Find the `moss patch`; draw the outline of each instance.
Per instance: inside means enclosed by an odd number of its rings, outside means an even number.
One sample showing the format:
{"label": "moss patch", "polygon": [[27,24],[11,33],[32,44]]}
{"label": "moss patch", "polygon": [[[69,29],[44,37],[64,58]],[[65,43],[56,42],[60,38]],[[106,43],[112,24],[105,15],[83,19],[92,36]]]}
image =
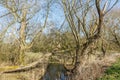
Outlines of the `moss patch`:
{"label": "moss patch", "polygon": [[1,67],[0,70],[0,72],[8,70],[13,70],[19,68],[19,66],[4,66],[6,67]]}

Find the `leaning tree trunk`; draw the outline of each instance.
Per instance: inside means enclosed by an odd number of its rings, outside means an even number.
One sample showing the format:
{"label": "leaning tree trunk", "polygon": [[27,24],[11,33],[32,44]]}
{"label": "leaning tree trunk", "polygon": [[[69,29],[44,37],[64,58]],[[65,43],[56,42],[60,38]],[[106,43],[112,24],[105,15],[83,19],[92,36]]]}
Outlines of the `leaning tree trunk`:
{"label": "leaning tree trunk", "polygon": [[89,53],[87,52],[89,48],[92,44],[93,43],[101,37],[101,30],[103,22],[104,14],[104,13],[100,8],[100,1],[98,0],[96,0],[96,7],[99,18],[99,20],[98,18],[99,22],[97,28],[97,33],[94,35],[88,38],[87,42],[86,42],[81,46],[80,57],[80,63],[76,65],[76,67],[74,69],[74,76],[73,74],[74,79],[78,79],[79,77],[80,72],[81,74],[82,67],[82,65],[83,67],[86,61],[85,58],[86,60],[85,56],[86,58],[85,54]]}

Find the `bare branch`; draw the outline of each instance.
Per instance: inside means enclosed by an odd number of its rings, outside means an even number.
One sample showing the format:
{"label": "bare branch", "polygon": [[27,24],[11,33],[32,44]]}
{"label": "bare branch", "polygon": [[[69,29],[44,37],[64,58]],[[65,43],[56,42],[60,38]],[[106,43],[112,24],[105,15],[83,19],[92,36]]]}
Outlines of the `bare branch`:
{"label": "bare branch", "polygon": [[104,13],[104,15],[108,13],[118,2],[120,0],[116,0],[112,6]]}

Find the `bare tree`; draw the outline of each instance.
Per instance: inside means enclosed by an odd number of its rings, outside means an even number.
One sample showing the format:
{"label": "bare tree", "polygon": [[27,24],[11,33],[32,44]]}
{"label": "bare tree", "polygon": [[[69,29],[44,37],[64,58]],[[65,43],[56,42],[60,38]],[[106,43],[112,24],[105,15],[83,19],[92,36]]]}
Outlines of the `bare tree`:
{"label": "bare tree", "polygon": [[[97,19],[95,20],[99,20],[93,24],[95,25],[94,29],[95,27],[95,32],[91,35],[88,33],[90,32],[88,28],[90,27],[91,23],[86,23],[88,22],[86,17],[87,17],[90,10],[94,7],[94,2],[89,0],[85,1],[79,0],[80,1],[74,0],[75,1],[66,0],[62,0],[62,3],[64,11],[65,16],[74,37],[74,39],[76,43],[76,52],[75,54],[76,58],[75,63],[75,67],[72,69],[77,69],[75,68],[80,67],[76,64],[80,62],[80,65],[82,65],[85,57],[84,56],[89,53],[87,52],[91,45],[99,39],[101,38],[101,32],[103,27],[104,17],[115,5],[118,1],[119,0],[116,0],[112,6],[108,5],[110,4],[110,2],[106,0],[107,1],[95,0],[95,4],[96,10],[97,10],[95,14],[98,15]],[[82,28],[82,31],[85,37],[85,42],[81,43],[80,44],[81,39],[79,38],[81,38],[80,34]],[[91,18],[93,18],[92,20],[94,21],[94,17]],[[92,2],[93,4],[91,4]],[[103,8],[102,6],[103,4]],[[81,13],[78,13],[79,12]]]}
{"label": "bare tree", "polygon": [[[79,73],[80,71],[80,67],[85,64],[86,59],[86,55],[89,55],[90,50],[92,52],[91,48],[94,48],[95,45],[93,44],[95,43],[100,39],[104,37],[102,34],[102,30],[104,30],[104,23],[105,25],[104,19],[106,14],[115,6],[118,1],[119,0],[115,0],[113,4],[111,6],[111,0],[108,1],[108,0],[88,0],[85,1],[81,0],[61,0],[61,2],[60,2],[64,12],[65,20],[69,26],[70,30],[70,37],[72,32],[72,39],[69,40],[72,40],[73,38],[74,48],[71,44],[70,46],[72,46],[72,50],[71,48],[70,50],[67,43],[67,46],[68,49],[61,51],[61,52],[73,50],[73,48],[75,52],[74,55],[74,66],[72,69],[73,72],[75,72]],[[24,8],[24,6],[21,10],[22,15],[18,15],[20,16],[20,20],[17,18],[19,18],[17,14],[18,13],[12,12],[15,17],[15,19],[19,21],[21,25],[19,29],[20,31],[20,51],[21,56],[20,57],[20,63],[24,64],[23,63],[24,52],[27,48],[31,47],[32,43],[37,37],[38,36],[40,36],[43,29],[45,27],[48,15],[47,15],[44,23],[43,28],[36,33],[37,36],[35,36],[32,40],[30,45],[27,44],[26,39],[26,32],[25,34],[27,27],[27,20],[28,8]],[[32,64],[29,66],[14,70],[2,72],[5,73],[11,73],[21,71],[21,72],[24,71],[30,70],[39,66],[37,65],[40,64],[40,61],[39,61],[34,64]],[[62,39],[65,39],[64,36],[66,37],[66,35],[65,35],[61,37],[61,34],[55,35],[59,36],[58,35],[60,36],[59,40],[56,40],[56,44],[59,42],[63,43],[66,46],[64,43],[68,42],[66,41],[62,41]],[[102,43],[102,50],[104,54],[105,52],[103,44],[104,46],[104,44]],[[11,12],[13,9],[12,10],[8,8]],[[96,12],[92,12],[92,10],[94,11]],[[47,13],[49,11],[48,9]],[[105,41],[101,41],[103,42]],[[49,10],[49,7],[48,8]]]}
{"label": "bare tree", "polygon": [[[16,0],[17,1],[13,0],[3,0],[5,1],[1,1],[1,2],[4,8],[5,7],[7,9],[8,9],[10,15],[11,13],[14,18],[12,22],[10,23],[8,27],[9,27],[14,24],[16,23],[20,26],[16,27],[19,29],[16,29],[20,32],[18,33],[19,37],[19,43],[20,41],[19,48],[19,62],[20,64],[24,64],[25,51],[30,48],[31,48],[31,47],[33,43],[35,38],[40,34],[41,34],[46,25],[49,12],[49,1],[48,4],[45,6],[47,7],[46,10],[46,17],[43,23],[43,26],[38,27],[39,28],[41,27],[41,29],[37,29],[37,30],[34,34],[34,31],[29,30],[33,28],[35,30],[37,27],[38,26],[34,26],[37,24],[31,24],[31,21],[37,13],[39,13],[42,7],[41,8],[38,4],[40,3],[40,0],[27,1],[21,0],[22,1]],[[32,34],[30,34],[29,35],[33,35],[32,38],[33,39],[28,42],[26,41],[29,39],[27,39],[29,36],[28,37],[28,33],[30,33],[32,32]],[[7,27],[6,31],[4,31],[5,33],[8,29]]]}

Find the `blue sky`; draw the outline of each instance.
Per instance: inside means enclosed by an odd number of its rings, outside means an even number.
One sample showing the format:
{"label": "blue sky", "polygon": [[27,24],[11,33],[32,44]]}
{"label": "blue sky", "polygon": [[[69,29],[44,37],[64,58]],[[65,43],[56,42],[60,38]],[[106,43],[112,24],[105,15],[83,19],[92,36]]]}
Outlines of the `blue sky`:
{"label": "blue sky", "polygon": [[[47,20],[55,22],[55,26],[59,27],[59,26],[63,21],[64,20],[64,14],[63,14],[63,10],[61,10],[61,6],[57,4],[53,4],[51,8],[51,12],[50,12],[49,19]],[[0,27],[1,30],[3,28],[3,26],[5,27],[7,25],[6,22],[5,22],[7,19],[6,18],[0,18],[0,24],[1,24]],[[8,11],[6,9],[0,6],[0,16],[2,15]],[[44,19],[41,18],[45,18],[43,16],[42,17],[40,13],[37,13],[36,17],[39,17],[40,20],[43,22]],[[120,9],[120,0],[119,3],[117,3],[117,5],[114,7],[114,9]],[[37,22],[35,20],[33,22]],[[114,2],[114,0],[111,1]],[[2,25],[3,23],[4,25]],[[40,15],[38,16],[38,15]],[[39,20],[38,20],[39,21]],[[1,28],[2,27],[2,28]]]}
{"label": "blue sky", "polygon": [[[58,24],[61,23],[62,23],[63,17],[64,15],[62,10],[60,10],[60,5],[56,4],[53,4],[51,8],[52,10],[51,9],[51,14],[49,18],[49,20],[54,20],[52,21],[60,22],[58,23],[56,23],[56,25],[60,25]],[[0,16],[7,12],[8,11],[4,8],[0,6]],[[116,9],[120,9],[120,0],[118,4],[117,2],[117,5],[113,8]],[[4,21],[0,18],[0,22],[2,22]],[[114,2],[114,0],[111,1]],[[39,15],[39,14],[38,13],[38,15]],[[41,18],[42,18],[42,17],[41,16]],[[1,21],[1,20],[2,20],[2,21]]]}
{"label": "blue sky", "polygon": [[119,1],[115,7],[114,6],[114,10],[115,8],[120,9],[120,0]]}

